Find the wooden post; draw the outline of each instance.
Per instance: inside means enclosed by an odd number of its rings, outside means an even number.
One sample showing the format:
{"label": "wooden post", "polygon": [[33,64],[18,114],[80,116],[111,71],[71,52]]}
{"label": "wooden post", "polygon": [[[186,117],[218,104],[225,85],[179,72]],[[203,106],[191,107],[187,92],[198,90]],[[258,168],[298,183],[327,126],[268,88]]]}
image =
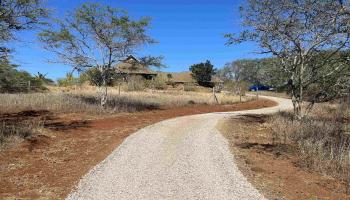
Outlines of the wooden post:
{"label": "wooden post", "polygon": [[31,81],[28,81],[28,94],[31,90]]}
{"label": "wooden post", "polygon": [[212,91],[213,91],[214,102],[215,100],[215,89],[214,86]]}
{"label": "wooden post", "polygon": [[259,91],[258,87],[257,86],[256,91],[256,95],[257,101],[259,98],[258,90]]}
{"label": "wooden post", "polygon": [[118,86],[118,93],[120,97],[121,91],[121,83],[119,83]]}
{"label": "wooden post", "polygon": [[239,100],[241,104],[242,102],[242,90],[239,86],[238,93],[239,91]]}
{"label": "wooden post", "polygon": [[217,98],[215,94],[215,87],[213,87],[213,93],[214,103],[219,103]]}

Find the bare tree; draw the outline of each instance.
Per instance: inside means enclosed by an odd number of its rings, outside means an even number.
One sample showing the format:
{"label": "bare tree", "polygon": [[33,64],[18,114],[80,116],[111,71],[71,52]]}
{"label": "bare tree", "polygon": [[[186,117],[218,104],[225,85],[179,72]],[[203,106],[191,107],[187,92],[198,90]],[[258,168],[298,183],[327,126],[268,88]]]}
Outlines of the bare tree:
{"label": "bare tree", "polygon": [[[298,0],[294,1],[286,0],[248,0],[247,5],[241,9],[243,24],[248,28],[237,37],[228,33],[229,40],[228,44],[238,43],[246,41],[255,41],[264,49],[264,53],[271,54],[280,59],[281,68],[284,74],[288,75],[295,116],[301,119],[312,107],[315,102],[327,101],[345,94],[349,94],[349,79],[344,72],[349,70],[349,53],[345,50],[349,50],[350,38],[350,24],[349,3],[342,1],[326,0],[322,1],[310,0]],[[304,91],[312,85],[318,85],[309,100],[310,104],[307,109],[303,110],[301,104],[305,100]],[[340,84],[344,81],[348,81],[346,84]],[[325,84],[327,87],[320,86]]]}
{"label": "bare tree", "polygon": [[138,21],[134,21],[129,18],[126,12],[115,8],[94,3],[84,3],[72,13],[71,13],[63,20],[56,20],[55,24],[42,32],[39,36],[41,41],[45,44],[45,48],[57,54],[60,62],[71,66],[77,70],[85,70],[89,68],[95,67],[100,70],[102,77],[102,84],[100,88],[101,96],[101,106],[104,107],[107,101],[107,80],[112,67],[117,62],[128,55],[133,53],[140,46],[146,44],[154,43],[155,41],[146,35],[146,29],[149,25],[149,18],[143,18]]}

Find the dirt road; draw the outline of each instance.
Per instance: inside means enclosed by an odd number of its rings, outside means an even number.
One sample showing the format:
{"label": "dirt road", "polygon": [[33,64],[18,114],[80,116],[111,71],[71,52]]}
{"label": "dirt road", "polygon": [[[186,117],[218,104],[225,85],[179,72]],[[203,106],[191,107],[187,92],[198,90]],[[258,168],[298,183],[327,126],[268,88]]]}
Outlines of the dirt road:
{"label": "dirt road", "polygon": [[292,108],[290,100],[272,97],[265,97],[280,103],[276,107],[245,111],[205,114],[181,117],[160,122],[140,130],[129,137],[103,161],[82,178],[76,190],[68,196],[68,199],[265,199],[262,195],[248,182],[235,165],[235,161],[231,154],[226,140],[216,128],[217,121],[223,118],[241,114],[266,114]]}

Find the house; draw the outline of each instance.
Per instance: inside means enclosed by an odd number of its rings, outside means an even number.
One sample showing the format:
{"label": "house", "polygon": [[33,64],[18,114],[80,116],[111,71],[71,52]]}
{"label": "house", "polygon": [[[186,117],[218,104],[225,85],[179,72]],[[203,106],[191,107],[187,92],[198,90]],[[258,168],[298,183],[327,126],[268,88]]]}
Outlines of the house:
{"label": "house", "polygon": [[[159,72],[158,75],[159,76],[165,79],[170,83],[173,85],[197,85],[197,82],[193,77],[191,72],[187,71],[188,72]],[[217,77],[216,76],[212,76],[211,84],[218,85],[223,83],[223,81]]]}
{"label": "house", "polygon": [[[198,85],[196,80],[192,77],[192,73],[188,71],[186,72],[156,72],[143,65],[138,59],[131,55],[125,59],[120,61],[115,67],[115,69],[118,74],[121,74],[125,81],[126,81],[133,78],[134,77],[139,77],[148,80],[152,80],[158,76],[162,79],[167,81],[167,83],[175,86],[176,85]],[[211,83],[215,85],[217,85],[223,83],[223,81],[218,78],[214,76],[213,75]]]}
{"label": "house", "polygon": [[115,70],[120,74],[127,79],[134,77],[139,77],[143,78],[147,80],[151,80],[155,78],[158,75],[157,72],[155,72],[151,70],[146,66],[145,66],[137,59],[134,56],[130,55],[115,66]]}

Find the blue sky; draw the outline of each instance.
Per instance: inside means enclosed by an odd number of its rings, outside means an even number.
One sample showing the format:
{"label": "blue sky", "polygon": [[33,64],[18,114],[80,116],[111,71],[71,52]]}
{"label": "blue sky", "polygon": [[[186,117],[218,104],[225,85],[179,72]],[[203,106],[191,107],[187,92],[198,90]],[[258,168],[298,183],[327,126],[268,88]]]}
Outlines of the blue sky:
{"label": "blue sky", "polygon": [[[146,0],[102,0],[89,2],[98,2],[127,10],[130,16],[134,19],[138,19],[143,16],[148,16],[152,18],[151,26],[148,34],[160,43],[149,46],[145,46],[137,51],[136,56],[152,55],[157,56],[161,55],[164,56],[164,63],[168,66],[162,71],[187,71],[190,65],[204,61],[208,59],[213,63],[216,68],[221,68],[226,63],[235,59],[260,57],[262,56],[254,53],[258,50],[256,44],[248,43],[232,46],[225,46],[226,39],[222,36],[226,33],[237,33],[241,30],[240,15],[238,11],[239,7],[244,1],[220,0],[211,1],[207,0]],[[34,74],[38,72],[47,73],[47,76],[54,79],[64,76],[72,68],[59,64],[50,63],[47,61],[55,56],[44,50],[36,38],[36,34],[33,30],[29,32],[21,32],[18,35],[22,42],[16,42],[11,45],[17,50],[13,55],[14,62],[20,65],[20,69],[26,70]],[[47,3],[52,10],[55,17],[63,17],[65,12],[71,11],[85,1],[81,0],[48,0]]]}

